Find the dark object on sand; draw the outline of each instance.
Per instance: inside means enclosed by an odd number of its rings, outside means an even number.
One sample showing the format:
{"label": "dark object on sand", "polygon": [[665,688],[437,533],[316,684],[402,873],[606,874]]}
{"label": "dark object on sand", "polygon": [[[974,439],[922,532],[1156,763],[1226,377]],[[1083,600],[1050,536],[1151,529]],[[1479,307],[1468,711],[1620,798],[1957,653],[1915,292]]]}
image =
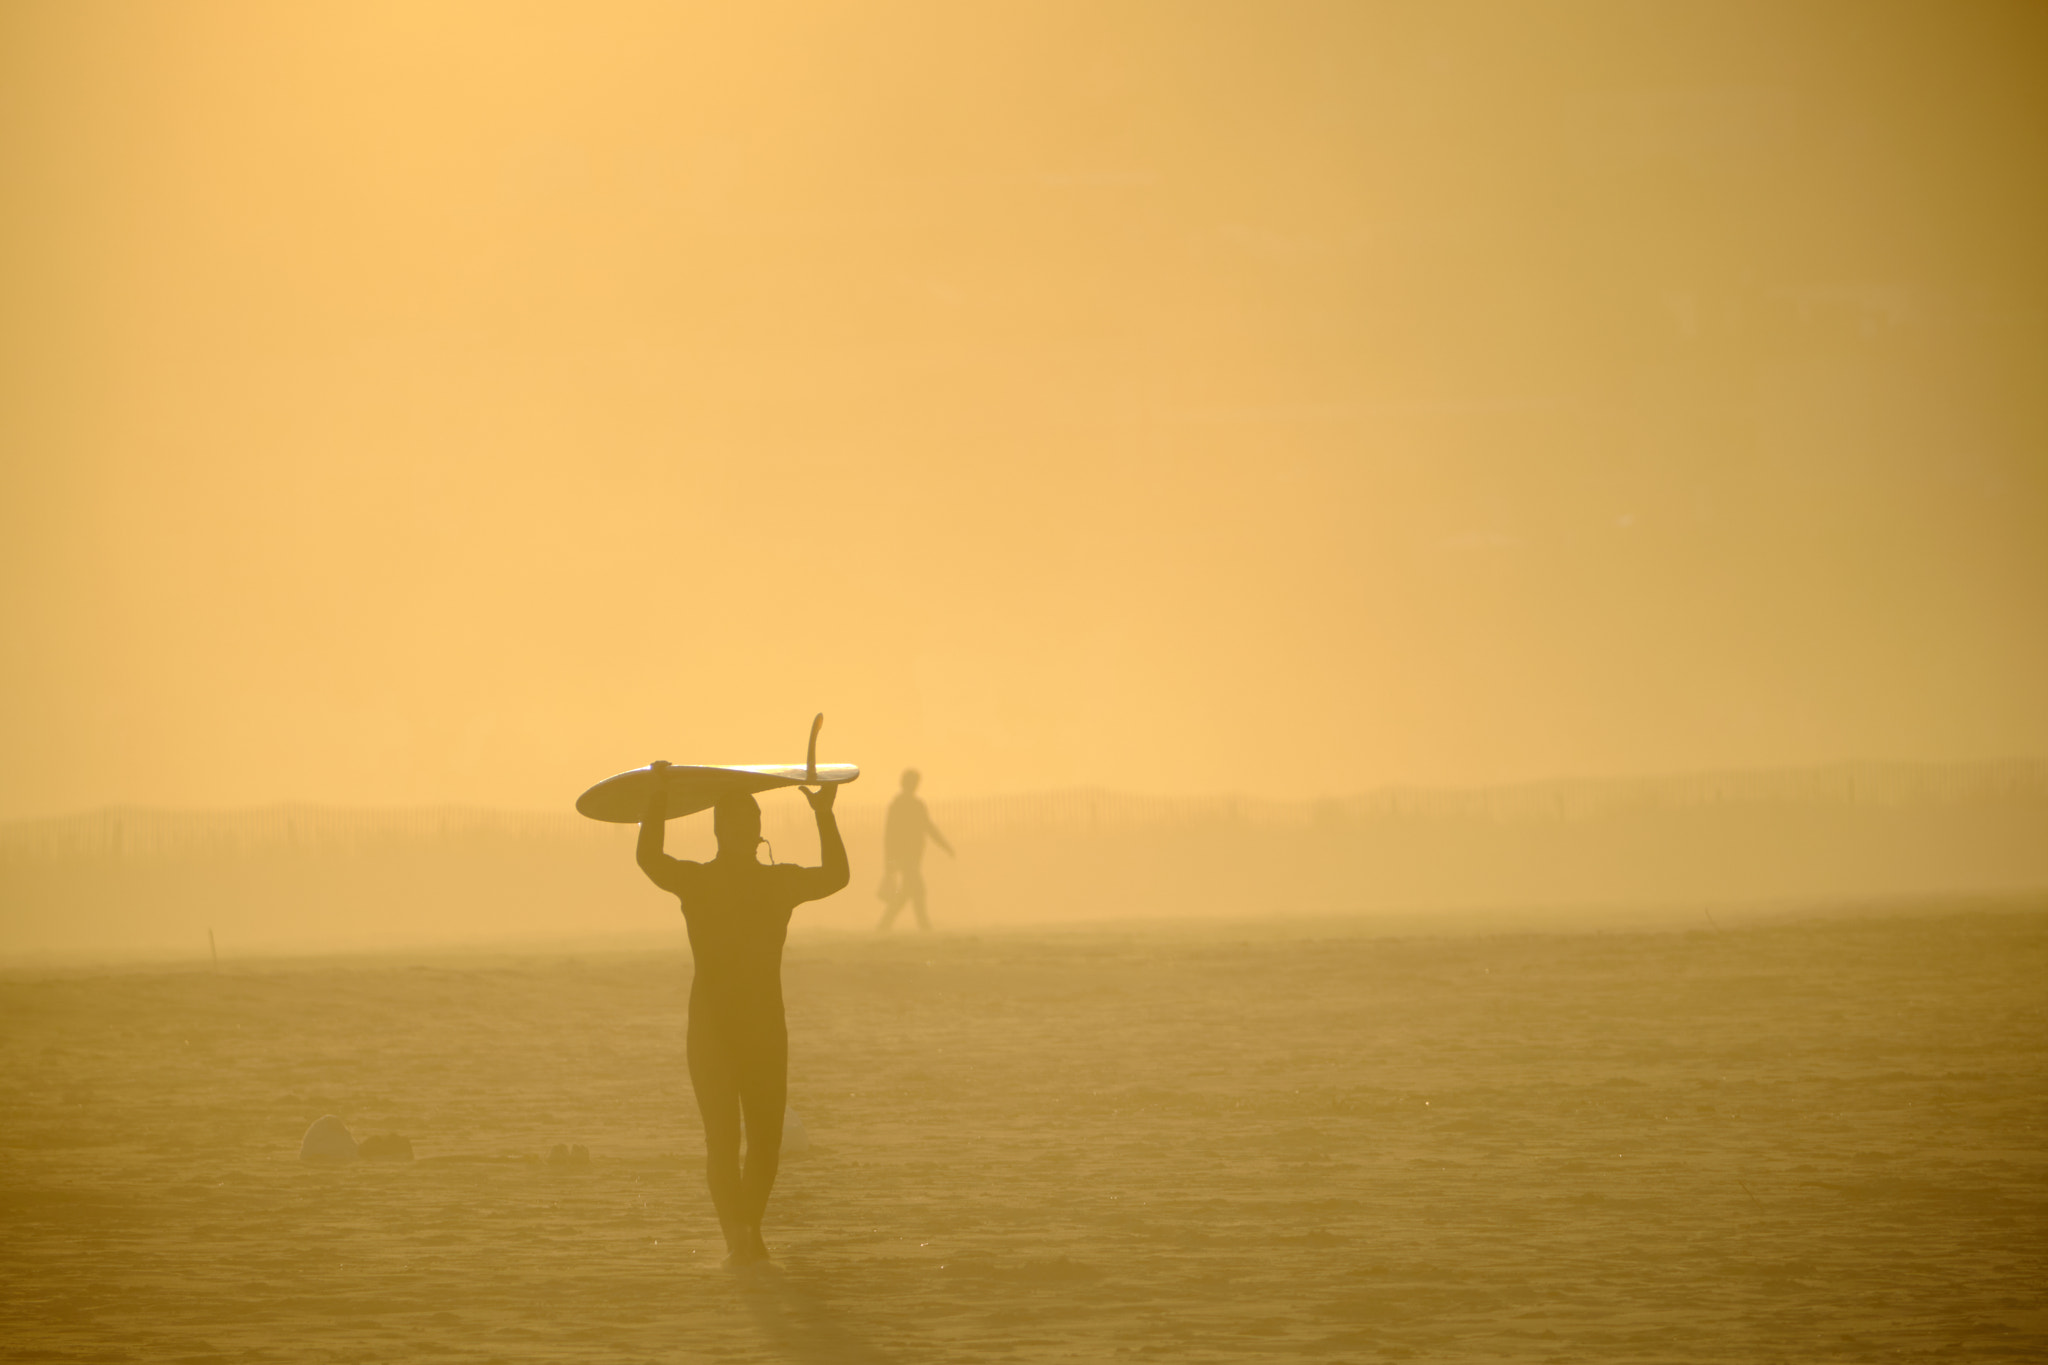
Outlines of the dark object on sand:
{"label": "dark object on sand", "polygon": [[366,1160],[399,1161],[411,1161],[415,1159],[412,1145],[407,1137],[394,1133],[369,1137],[361,1141],[357,1149],[360,1158]]}
{"label": "dark object on sand", "polygon": [[337,1116],[327,1115],[315,1121],[308,1129],[302,1141],[300,1156],[303,1161],[324,1163],[345,1163],[358,1158],[357,1145],[346,1127]]}
{"label": "dark object on sand", "polygon": [[560,1167],[588,1167],[590,1163],[590,1156],[587,1148],[579,1144],[573,1146],[557,1144],[551,1151],[547,1159],[549,1166]]}

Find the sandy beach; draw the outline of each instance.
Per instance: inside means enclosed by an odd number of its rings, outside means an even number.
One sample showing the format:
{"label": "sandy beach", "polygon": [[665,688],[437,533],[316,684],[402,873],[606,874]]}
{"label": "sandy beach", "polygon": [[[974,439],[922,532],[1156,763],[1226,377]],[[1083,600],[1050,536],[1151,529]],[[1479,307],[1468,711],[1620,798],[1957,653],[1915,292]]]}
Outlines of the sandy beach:
{"label": "sandy beach", "polygon": [[[1685,1361],[2040,1359],[2048,1355],[2048,914],[2012,903],[1759,920],[1689,931],[1392,935],[1368,921],[891,937],[800,933],[788,952],[793,1100],[814,1146],[786,1164],[767,1229],[778,1267],[747,1276],[721,1270],[683,1062],[686,952],[557,954],[425,955],[13,972],[0,982],[4,1053],[0,1359],[29,1361],[665,1361],[922,1362],[1174,1359]],[[419,1160],[317,1169],[297,1159],[301,1134],[331,1112],[356,1134],[405,1133]],[[588,1146],[588,1168],[547,1165],[557,1143]]]}

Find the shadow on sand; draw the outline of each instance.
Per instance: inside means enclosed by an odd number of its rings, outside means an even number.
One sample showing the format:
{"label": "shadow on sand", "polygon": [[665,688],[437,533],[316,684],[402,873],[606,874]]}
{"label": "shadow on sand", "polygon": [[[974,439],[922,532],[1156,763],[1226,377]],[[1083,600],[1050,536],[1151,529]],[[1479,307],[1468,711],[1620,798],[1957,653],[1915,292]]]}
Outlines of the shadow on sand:
{"label": "shadow on sand", "polygon": [[760,1265],[734,1271],[748,1309],[770,1344],[791,1360],[810,1365],[893,1365],[896,1358],[865,1341],[848,1328],[823,1296],[775,1265]]}

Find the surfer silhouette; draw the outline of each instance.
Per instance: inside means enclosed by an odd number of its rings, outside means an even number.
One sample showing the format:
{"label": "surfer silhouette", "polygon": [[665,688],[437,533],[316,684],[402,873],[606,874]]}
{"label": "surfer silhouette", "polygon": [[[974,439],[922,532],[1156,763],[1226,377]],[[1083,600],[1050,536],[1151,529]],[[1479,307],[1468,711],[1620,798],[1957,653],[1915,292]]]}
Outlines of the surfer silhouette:
{"label": "surfer silhouette", "polygon": [[[687,1054],[691,1079],[705,1130],[708,1185],[734,1266],[768,1260],[760,1224],[778,1169],[786,1103],[787,1037],[780,976],[781,956],[792,911],[798,904],[832,895],[849,883],[848,859],[833,811],[836,785],[802,788],[818,823],[822,867],[760,864],[761,814],[752,794],[725,794],[712,806],[718,851],[709,863],[680,860],[664,854],[667,786],[655,782],[640,827],[636,861],[652,882],[679,897],[695,962],[689,1004]],[[658,774],[671,765],[653,764]]]}
{"label": "surfer silhouette", "polygon": [[924,802],[915,795],[921,779],[917,769],[908,769],[902,775],[900,792],[892,801],[885,820],[885,870],[878,893],[886,907],[877,931],[887,931],[906,902],[912,904],[920,930],[930,930],[926,907],[926,890],[921,867],[927,837],[953,857],[954,851],[931,820]]}

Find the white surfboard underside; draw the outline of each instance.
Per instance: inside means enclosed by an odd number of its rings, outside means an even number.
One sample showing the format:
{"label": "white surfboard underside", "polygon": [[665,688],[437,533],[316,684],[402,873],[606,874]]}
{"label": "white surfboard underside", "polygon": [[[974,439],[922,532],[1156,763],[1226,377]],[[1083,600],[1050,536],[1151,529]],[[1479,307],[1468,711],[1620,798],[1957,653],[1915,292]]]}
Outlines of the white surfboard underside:
{"label": "white surfboard underside", "polygon": [[[793,785],[842,784],[858,779],[858,765],[819,763],[813,772],[804,764],[713,767],[678,765],[662,770],[667,789],[666,816],[671,819],[709,809],[723,795],[736,791],[755,793]],[[616,774],[592,786],[577,799],[576,809],[586,817],[612,823],[637,824],[643,819],[657,774],[650,766]]]}

